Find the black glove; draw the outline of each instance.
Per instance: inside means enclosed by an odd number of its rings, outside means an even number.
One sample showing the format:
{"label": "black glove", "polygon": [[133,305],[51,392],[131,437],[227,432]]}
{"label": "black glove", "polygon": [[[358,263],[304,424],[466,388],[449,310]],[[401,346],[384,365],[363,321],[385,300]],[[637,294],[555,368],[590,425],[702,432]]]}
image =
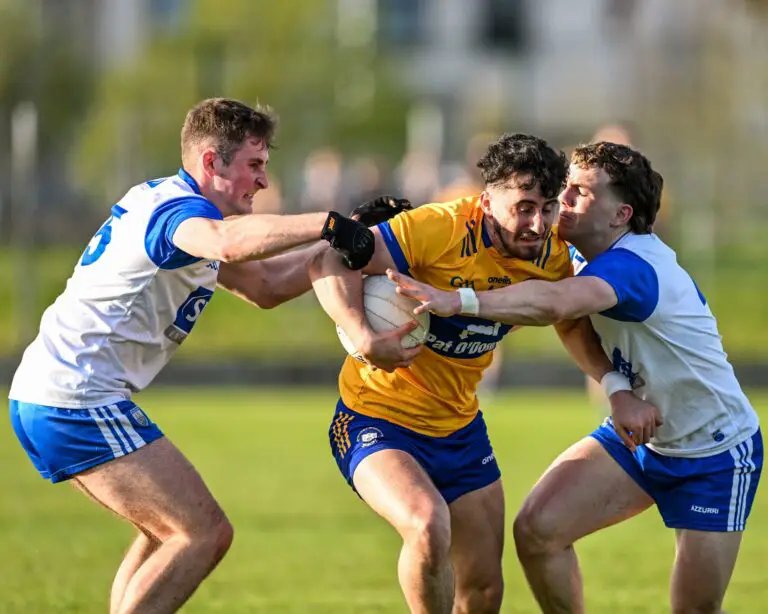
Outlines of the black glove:
{"label": "black glove", "polygon": [[329,242],[331,246],[342,255],[345,266],[352,270],[358,270],[367,265],[373,255],[375,247],[375,241],[373,233],[362,223],[344,216],[336,212],[330,211],[320,237]]}
{"label": "black glove", "polygon": [[408,199],[401,199],[386,195],[383,195],[364,203],[352,210],[350,217],[359,221],[369,227],[374,226],[382,222],[389,220],[401,212],[414,208]]}

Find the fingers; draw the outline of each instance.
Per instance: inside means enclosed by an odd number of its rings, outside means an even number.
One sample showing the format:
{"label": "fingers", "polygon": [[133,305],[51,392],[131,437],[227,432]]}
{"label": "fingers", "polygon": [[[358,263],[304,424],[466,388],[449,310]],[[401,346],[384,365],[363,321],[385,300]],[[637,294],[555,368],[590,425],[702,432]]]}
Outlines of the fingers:
{"label": "fingers", "polygon": [[418,316],[419,315],[429,312],[431,308],[431,302],[423,302],[422,304],[416,307],[413,311],[414,315]]}
{"label": "fingers", "polygon": [[617,434],[621,439],[626,446],[631,452],[635,452],[636,448],[636,444],[623,427],[614,421],[613,424],[614,429]]}
{"label": "fingers", "polygon": [[398,328],[392,331],[392,335],[400,339],[405,337],[419,326],[419,322],[415,320],[410,320],[410,321]]}

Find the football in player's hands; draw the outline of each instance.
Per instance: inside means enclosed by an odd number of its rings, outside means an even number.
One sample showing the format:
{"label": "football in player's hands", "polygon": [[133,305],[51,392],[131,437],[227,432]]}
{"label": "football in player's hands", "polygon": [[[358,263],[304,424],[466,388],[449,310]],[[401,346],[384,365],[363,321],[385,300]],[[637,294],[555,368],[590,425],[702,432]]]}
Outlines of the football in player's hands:
{"label": "football in player's hands", "polygon": [[366,202],[352,210],[350,216],[369,227],[374,226],[390,219],[404,211],[411,210],[413,207],[409,200],[386,195],[383,195]]}

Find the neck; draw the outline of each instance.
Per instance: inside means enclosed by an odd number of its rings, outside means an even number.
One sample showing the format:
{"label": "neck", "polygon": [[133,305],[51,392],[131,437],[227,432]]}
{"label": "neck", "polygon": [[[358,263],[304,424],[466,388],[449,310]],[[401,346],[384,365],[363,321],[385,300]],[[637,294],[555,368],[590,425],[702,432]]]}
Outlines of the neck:
{"label": "neck", "polygon": [[626,225],[612,230],[602,236],[592,235],[572,241],[573,245],[589,263],[600,254],[606,251],[617,241],[631,231]]}
{"label": "neck", "polygon": [[206,176],[198,166],[193,164],[183,164],[182,168],[194,179],[198,186],[201,195],[216,206],[221,212],[224,217],[228,217],[229,213],[226,207],[222,207],[220,200],[211,183]]}

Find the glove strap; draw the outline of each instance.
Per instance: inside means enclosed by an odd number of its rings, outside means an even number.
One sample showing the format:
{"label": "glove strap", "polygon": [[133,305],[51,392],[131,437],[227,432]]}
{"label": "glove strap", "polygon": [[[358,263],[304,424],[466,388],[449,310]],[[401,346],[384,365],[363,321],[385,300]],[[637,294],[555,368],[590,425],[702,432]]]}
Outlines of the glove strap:
{"label": "glove strap", "polygon": [[340,214],[334,211],[330,211],[321,232],[321,239],[332,242],[335,237],[337,232],[336,230],[338,221],[341,216]]}

